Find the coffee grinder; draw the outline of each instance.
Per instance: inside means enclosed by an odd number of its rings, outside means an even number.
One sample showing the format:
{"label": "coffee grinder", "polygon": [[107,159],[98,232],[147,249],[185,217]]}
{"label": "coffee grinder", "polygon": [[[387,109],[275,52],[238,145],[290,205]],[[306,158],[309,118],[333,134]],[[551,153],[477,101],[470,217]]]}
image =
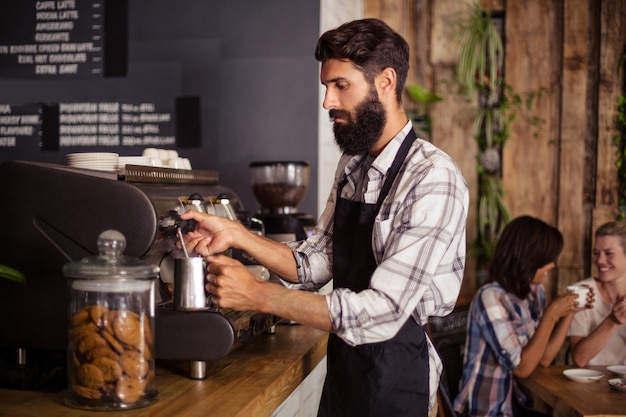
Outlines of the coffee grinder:
{"label": "coffee grinder", "polygon": [[306,193],[309,180],[309,164],[305,161],[258,161],[249,163],[252,187],[254,194],[261,207],[256,217],[263,222],[265,235],[273,240],[282,242],[307,239],[308,233],[316,224],[315,218],[308,214],[299,212],[298,207]]}

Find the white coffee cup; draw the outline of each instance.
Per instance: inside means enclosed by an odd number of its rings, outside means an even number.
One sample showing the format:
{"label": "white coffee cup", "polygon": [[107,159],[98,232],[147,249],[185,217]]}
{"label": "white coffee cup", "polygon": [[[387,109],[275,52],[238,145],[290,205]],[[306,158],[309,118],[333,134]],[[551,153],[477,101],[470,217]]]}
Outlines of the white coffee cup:
{"label": "white coffee cup", "polygon": [[567,291],[569,292],[573,292],[577,294],[578,294],[578,298],[576,298],[576,302],[579,307],[584,306],[587,304],[587,297],[590,290],[590,287],[583,285],[571,285],[567,287]]}

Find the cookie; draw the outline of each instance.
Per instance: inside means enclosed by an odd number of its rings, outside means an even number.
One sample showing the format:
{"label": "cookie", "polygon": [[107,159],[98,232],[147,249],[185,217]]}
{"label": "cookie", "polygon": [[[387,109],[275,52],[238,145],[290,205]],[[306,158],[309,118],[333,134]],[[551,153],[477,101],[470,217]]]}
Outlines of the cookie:
{"label": "cookie", "polygon": [[149,319],[148,316],[142,315],[140,319],[141,328],[142,328],[144,335],[145,340],[148,345],[152,345],[154,341]]}
{"label": "cookie", "polygon": [[96,332],[86,334],[75,343],[75,347],[77,352],[81,354],[85,354],[89,351],[94,349],[108,346],[107,342],[101,335]]}
{"label": "cookie", "polygon": [[105,321],[105,329],[108,331],[113,335],[113,331],[112,324],[115,319],[119,314],[119,310],[110,310]]}
{"label": "cookie", "polygon": [[97,327],[101,328],[105,326],[106,321],[108,317],[108,313],[109,309],[105,306],[99,305],[93,305],[89,310],[89,315],[91,320]]}
{"label": "cookie", "polygon": [[119,354],[111,349],[112,348],[108,347],[101,347],[93,349],[85,353],[84,356],[86,362],[93,362],[98,358],[106,358],[111,359],[117,362],[119,358]]}
{"label": "cookie", "polygon": [[79,327],[79,326],[87,323],[90,319],[89,313],[89,309],[88,308],[84,308],[72,315],[70,322],[72,327]]}
{"label": "cookie", "polygon": [[96,366],[92,364],[81,364],[77,369],[77,377],[80,384],[88,388],[95,389],[99,389],[103,387],[104,383],[104,377],[101,370]]}
{"label": "cookie", "polygon": [[78,396],[89,399],[100,399],[102,398],[102,394],[100,390],[96,389],[94,389],[79,385],[77,385],[73,387],[74,391]]}
{"label": "cookie", "polygon": [[153,359],[152,355],[152,351],[149,344],[145,344],[140,352],[143,356],[146,361],[149,361]]}
{"label": "cookie", "polygon": [[107,330],[104,330],[100,333],[103,337],[109,344],[114,351],[118,353],[122,353],[124,351],[124,347],[121,344],[114,336],[114,335]]}
{"label": "cookie", "polygon": [[104,382],[107,383],[116,382],[122,375],[122,369],[116,360],[104,357],[100,357],[96,359],[91,363],[100,369],[102,373]]}
{"label": "cookie", "polygon": [[126,375],[132,378],[142,378],[146,376],[149,370],[149,363],[139,352],[130,350],[126,350],[121,354],[120,358],[120,362],[122,369]]}
{"label": "cookie", "polygon": [[91,322],[72,328],[69,332],[69,340],[75,345],[79,340],[88,335],[97,334],[98,328]]}
{"label": "cookie", "polygon": [[122,402],[127,403],[133,403],[137,401],[144,393],[145,381],[140,379],[126,377],[122,377],[116,384],[116,395]]}
{"label": "cookie", "polygon": [[143,341],[142,333],[138,315],[134,314],[126,314],[130,312],[122,312],[112,321],[113,334],[121,343],[132,348],[139,349]]}

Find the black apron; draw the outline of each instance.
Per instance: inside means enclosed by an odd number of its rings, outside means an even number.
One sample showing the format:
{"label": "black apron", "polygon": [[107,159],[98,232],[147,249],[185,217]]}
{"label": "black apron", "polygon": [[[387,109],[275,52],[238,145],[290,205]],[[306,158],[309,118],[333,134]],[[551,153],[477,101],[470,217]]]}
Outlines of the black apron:
{"label": "black apron", "polygon": [[[327,374],[317,417],[394,417],[407,416],[424,417],[428,416],[429,392],[429,368],[427,343],[424,328],[409,317],[396,335],[387,341],[356,346],[350,346],[333,333],[329,337],[327,355]],[[338,185],[336,206],[334,216],[333,251],[333,280],[335,288],[346,288],[358,292],[369,287],[371,276],[377,266],[372,249],[372,234],[375,218],[397,175],[416,136],[412,129],[403,142],[388,173],[376,205],[342,199],[341,191],[347,182],[347,177]]]}

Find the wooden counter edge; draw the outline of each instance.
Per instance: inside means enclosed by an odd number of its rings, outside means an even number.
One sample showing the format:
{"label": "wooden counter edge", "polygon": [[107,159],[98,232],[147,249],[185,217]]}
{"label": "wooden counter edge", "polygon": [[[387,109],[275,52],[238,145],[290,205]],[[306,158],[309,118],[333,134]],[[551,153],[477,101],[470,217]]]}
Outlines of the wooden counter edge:
{"label": "wooden counter edge", "polygon": [[[184,415],[188,417],[208,417],[228,415],[232,417],[269,417],[311,372],[325,356],[328,337],[327,333],[301,325],[279,325],[274,335],[260,335],[232,352],[224,358],[207,365],[208,378],[204,380],[193,380],[174,371],[169,367],[162,368],[157,360],[157,377],[155,381],[161,399],[145,408],[115,411],[116,416],[123,417],[173,415]],[[69,408],[63,404],[63,393],[23,391],[0,389],[0,416],[21,417],[40,415],[51,417],[77,417],[102,415],[102,411],[92,411]]]}

